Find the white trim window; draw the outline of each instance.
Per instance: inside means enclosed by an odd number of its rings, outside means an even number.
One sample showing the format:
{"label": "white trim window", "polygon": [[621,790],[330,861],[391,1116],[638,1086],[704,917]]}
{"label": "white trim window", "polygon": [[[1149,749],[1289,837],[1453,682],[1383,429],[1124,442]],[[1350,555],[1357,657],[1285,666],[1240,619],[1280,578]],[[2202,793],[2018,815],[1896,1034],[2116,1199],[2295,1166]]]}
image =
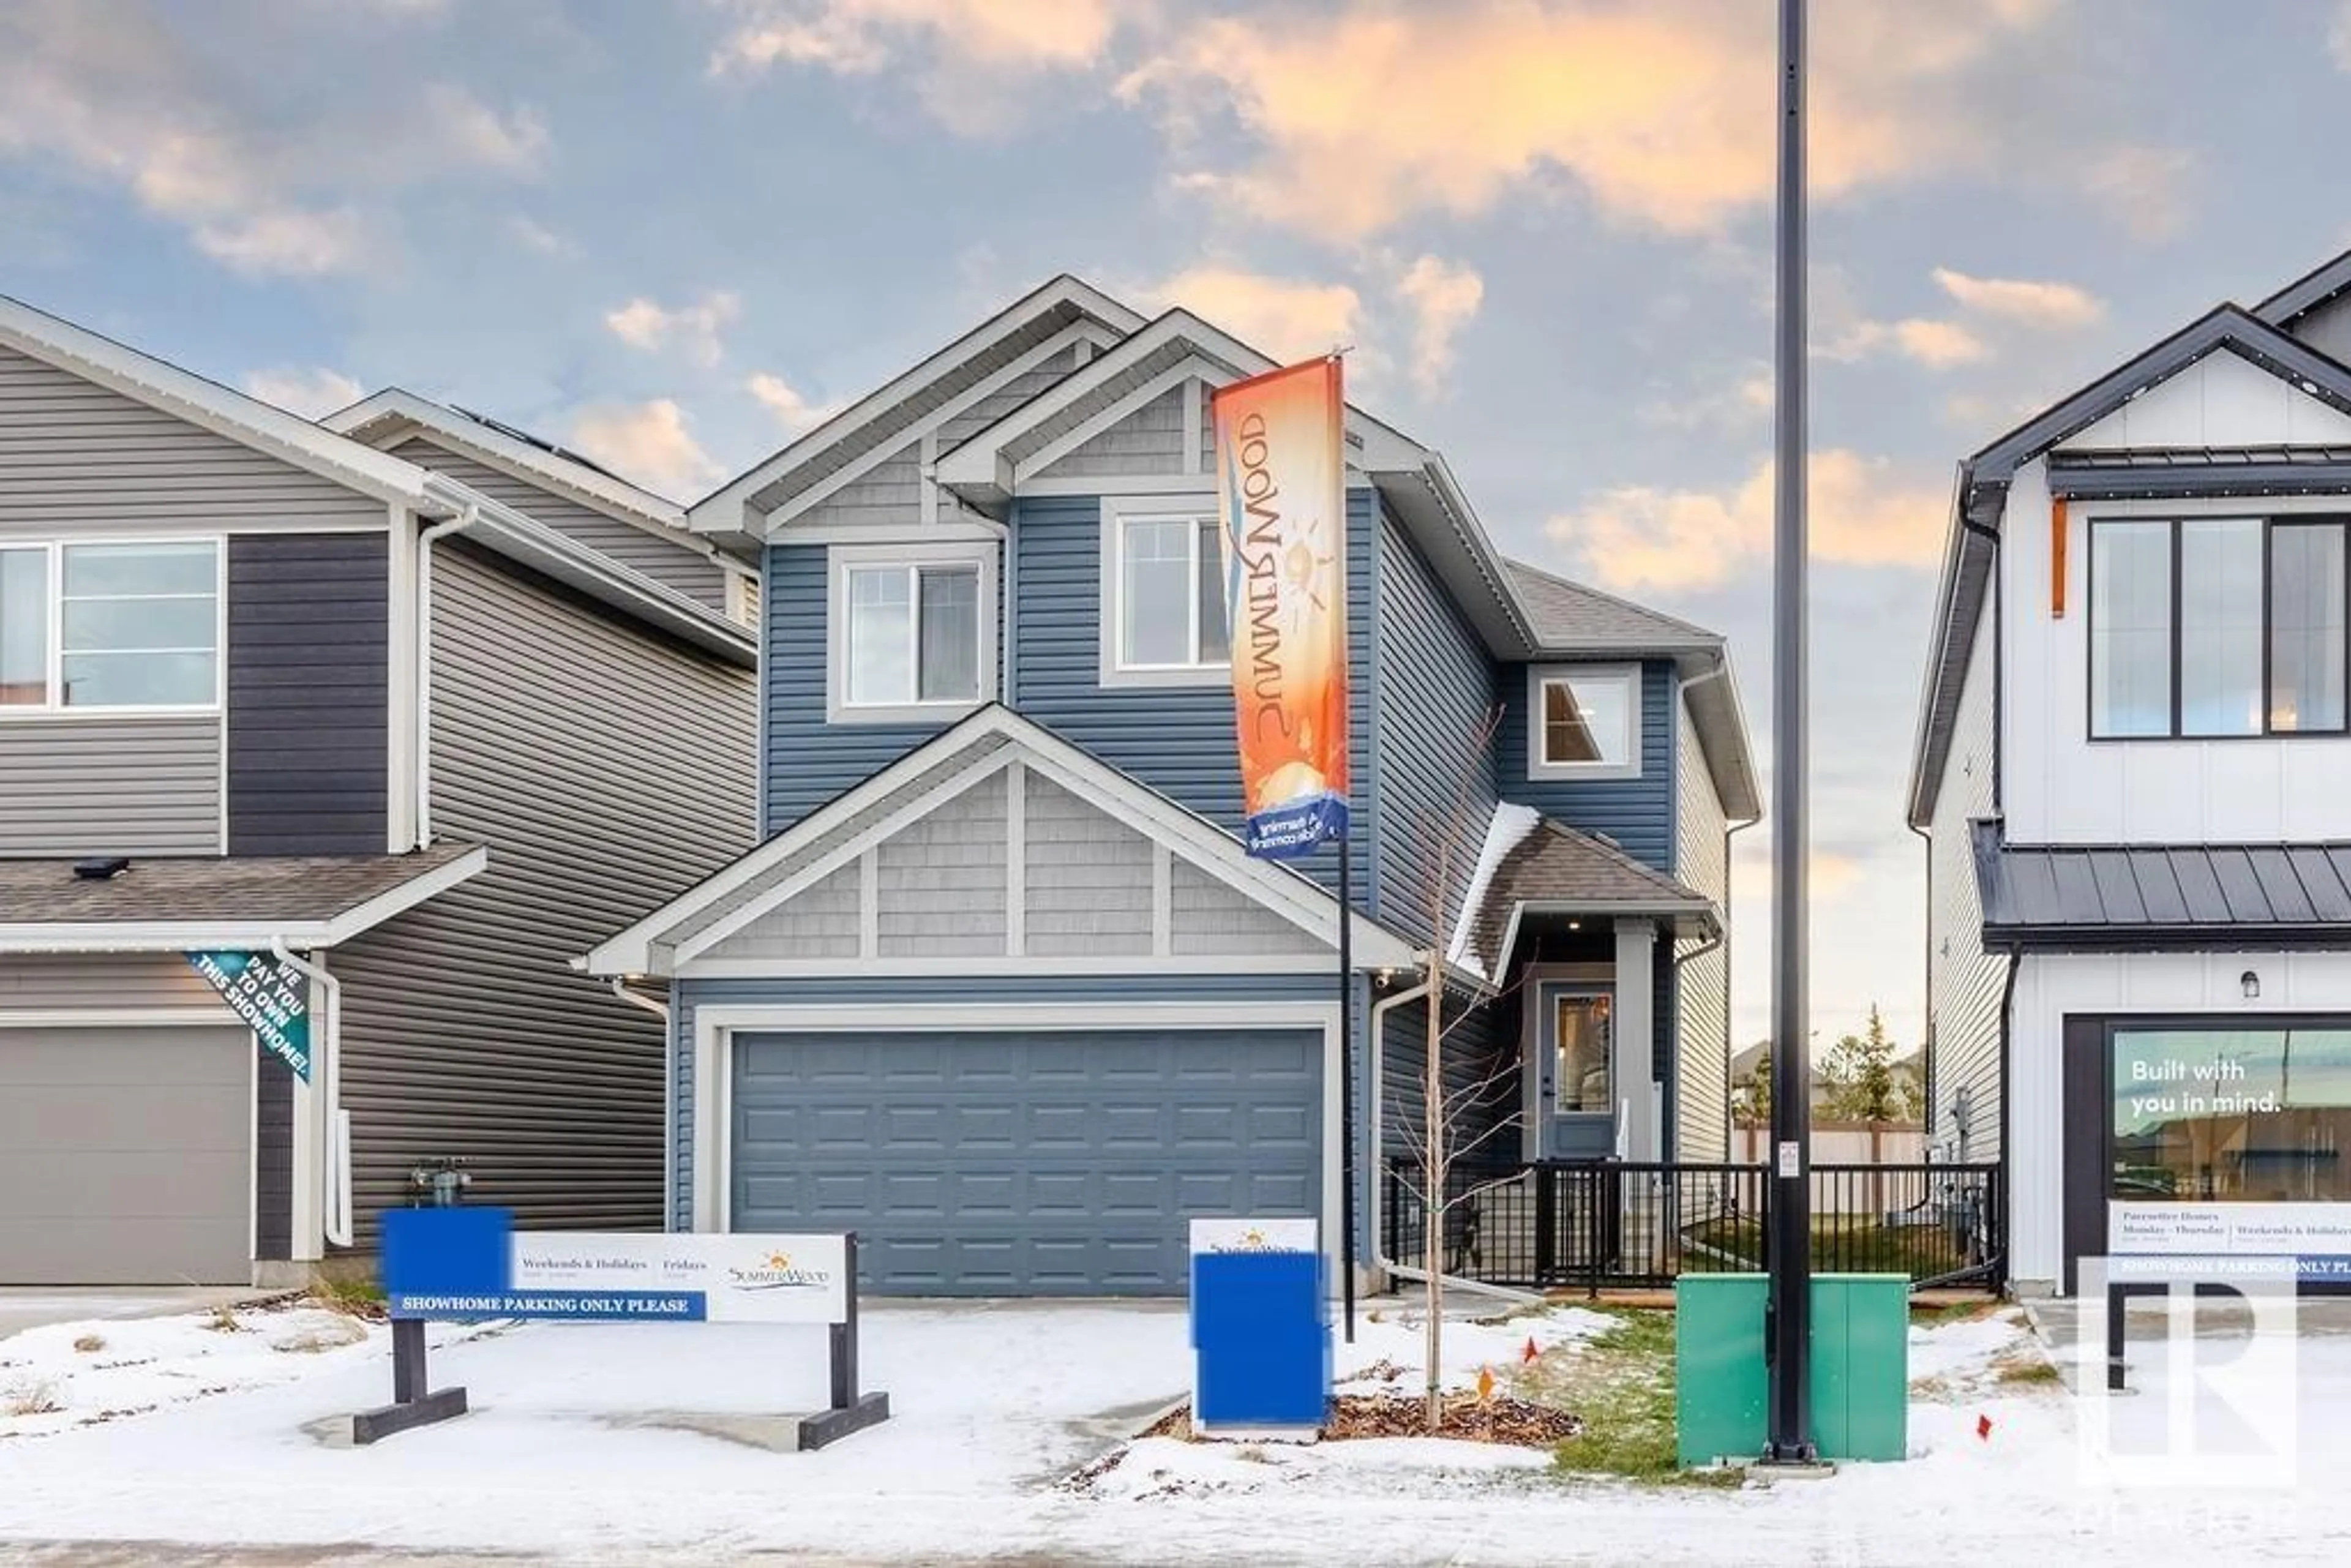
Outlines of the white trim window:
{"label": "white trim window", "polygon": [[960,715],[989,698],[994,685],[995,624],[992,549],[925,546],[897,549],[835,549],[831,557],[832,622],[828,709],[835,720],[880,722]]}
{"label": "white trim window", "polygon": [[1104,684],[1220,685],[1229,677],[1229,648],[1225,572],[1217,517],[1211,502],[1103,501],[1102,676]]}
{"label": "white trim window", "polygon": [[218,538],[0,546],[0,714],[108,711],[171,712],[215,709],[221,706],[224,549]]}
{"label": "white trim window", "polygon": [[1641,669],[1636,665],[1578,666],[1556,665],[1531,667],[1529,677],[1529,777],[1538,779],[1634,779],[1641,774]]}

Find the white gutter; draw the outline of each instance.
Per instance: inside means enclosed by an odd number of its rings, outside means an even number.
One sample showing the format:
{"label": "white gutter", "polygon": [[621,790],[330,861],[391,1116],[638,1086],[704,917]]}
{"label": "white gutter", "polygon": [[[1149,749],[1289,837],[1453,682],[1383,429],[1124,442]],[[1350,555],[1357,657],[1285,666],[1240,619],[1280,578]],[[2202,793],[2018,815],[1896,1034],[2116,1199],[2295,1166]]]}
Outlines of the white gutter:
{"label": "white gutter", "polygon": [[663,1104],[664,1166],[664,1202],[662,1228],[666,1232],[674,1228],[675,1210],[675,1138],[676,1125],[674,1041],[670,1004],[632,989],[627,976],[613,976],[611,980],[611,990],[617,998],[658,1017],[663,1024],[664,1071]]}
{"label": "white gutter", "polygon": [[480,519],[479,506],[469,502],[452,518],[424,528],[418,537],[416,658],[414,719],[415,733],[412,752],[414,785],[414,848],[427,848],[432,841],[430,778],[431,741],[431,706],[433,685],[432,545],[440,538],[472,527]]}
{"label": "white gutter", "polygon": [[281,936],[272,938],[271,950],[282,964],[307,977],[324,992],[325,1005],[314,1070],[324,1109],[326,1137],[322,1172],[324,1197],[323,1230],[328,1243],[346,1249],[353,1244],[353,1209],[350,1115],[340,1103],[341,994],[339,979],[323,967],[294,953]]}

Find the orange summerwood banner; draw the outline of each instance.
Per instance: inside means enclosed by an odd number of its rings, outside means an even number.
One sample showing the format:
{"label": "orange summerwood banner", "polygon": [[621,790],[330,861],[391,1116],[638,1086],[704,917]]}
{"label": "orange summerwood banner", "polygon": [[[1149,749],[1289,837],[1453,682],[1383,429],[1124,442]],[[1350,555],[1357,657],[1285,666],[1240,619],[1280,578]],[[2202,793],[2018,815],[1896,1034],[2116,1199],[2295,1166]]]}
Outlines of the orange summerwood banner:
{"label": "orange summerwood banner", "polygon": [[1245,794],[1249,852],[1266,858],[1295,858],[1347,831],[1348,757],[1347,579],[1342,363],[1335,356],[1262,374],[1217,390],[1212,398],[1240,769]]}

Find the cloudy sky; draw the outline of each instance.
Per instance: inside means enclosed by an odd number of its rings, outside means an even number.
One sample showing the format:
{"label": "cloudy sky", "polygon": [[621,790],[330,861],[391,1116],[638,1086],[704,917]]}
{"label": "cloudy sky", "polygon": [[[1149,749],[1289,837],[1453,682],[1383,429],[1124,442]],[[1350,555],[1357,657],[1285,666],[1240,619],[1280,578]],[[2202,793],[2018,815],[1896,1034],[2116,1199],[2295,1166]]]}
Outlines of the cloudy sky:
{"label": "cloudy sky", "polygon": [[[1350,6],[1276,0],[11,0],[0,9],[0,289],[309,414],[394,382],[570,440],[653,486],[691,498],[1056,271],[1071,270],[1145,307],[1180,301],[1278,354],[1351,344],[1357,401],[1447,454],[1505,549],[1729,632],[1759,749],[1767,742],[1772,8],[1767,0],[1474,0]],[[2010,423],[2225,297],[2250,300],[2351,243],[2341,149],[2351,128],[2351,9],[2337,0],[1814,0],[1814,1021],[1833,1037],[1877,999],[1906,1042],[1920,1028],[1922,876],[1900,802],[1952,464]],[[1766,1019],[1768,846],[1761,828],[1739,838],[1738,1033],[1752,1039]]]}

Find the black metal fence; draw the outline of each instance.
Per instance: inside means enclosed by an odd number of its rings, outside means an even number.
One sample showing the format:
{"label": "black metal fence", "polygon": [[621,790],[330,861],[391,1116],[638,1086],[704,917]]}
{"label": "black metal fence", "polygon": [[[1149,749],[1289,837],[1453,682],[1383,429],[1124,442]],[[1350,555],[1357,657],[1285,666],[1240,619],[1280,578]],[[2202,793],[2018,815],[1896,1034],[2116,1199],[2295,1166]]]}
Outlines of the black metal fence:
{"label": "black metal fence", "polygon": [[[1460,1278],[1532,1288],[1662,1286],[1684,1273],[1761,1271],[1768,1268],[1770,1174],[1761,1165],[1611,1162],[1541,1162],[1499,1173],[1491,1169],[1451,1171],[1439,1211],[1442,1271]],[[1812,1168],[1814,1272],[1901,1272],[1919,1286],[1976,1286],[1996,1292],[2004,1283],[2004,1242],[1997,1165],[1814,1165]],[[1424,1267],[1428,1207],[1416,1168],[1391,1159],[1384,1171],[1381,1241],[1387,1259],[1405,1267]]]}

